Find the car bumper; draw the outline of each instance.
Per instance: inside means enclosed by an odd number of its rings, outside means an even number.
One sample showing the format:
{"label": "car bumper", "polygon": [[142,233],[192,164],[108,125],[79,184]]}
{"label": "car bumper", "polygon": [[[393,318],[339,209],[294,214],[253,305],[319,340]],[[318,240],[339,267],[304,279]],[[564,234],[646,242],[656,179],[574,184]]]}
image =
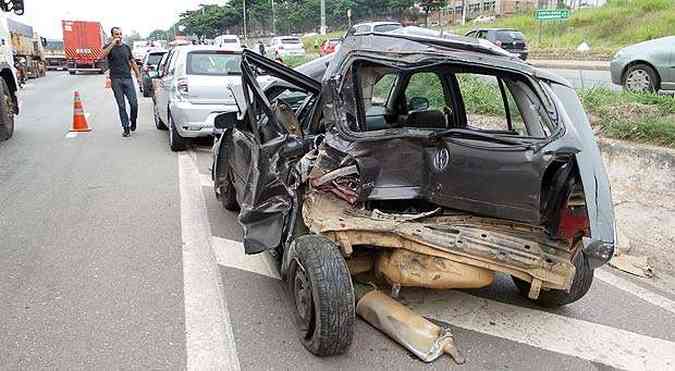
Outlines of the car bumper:
{"label": "car bumper", "polygon": [[221,112],[238,111],[236,104],[194,104],[187,101],[179,101],[177,102],[172,102],[170,106],[171,115],[174,120],[179,135],[183,137],[190,138],[209,136],[214,133],[214,125],[206,120],[211,114]]}
{"label": "car bumper", "polygon": [[626,61],[614,59],[610,63],[610,73],[611,79],[613,84],[619,85],[623,84],[622,78],[622,74],[627,64]]}

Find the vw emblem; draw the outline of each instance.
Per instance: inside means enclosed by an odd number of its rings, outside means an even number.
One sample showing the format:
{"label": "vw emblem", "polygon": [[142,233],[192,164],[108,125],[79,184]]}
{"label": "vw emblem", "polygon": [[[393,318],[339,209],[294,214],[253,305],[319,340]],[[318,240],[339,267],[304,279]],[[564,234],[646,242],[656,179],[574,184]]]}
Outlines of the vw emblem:
{"label": "vw emblem", "polygon": [[441,171],[446,169],[449,163],[450,156],[448,151],[446,147],[441,147],[434,155],[433,162],[434,166],[437,170]]}

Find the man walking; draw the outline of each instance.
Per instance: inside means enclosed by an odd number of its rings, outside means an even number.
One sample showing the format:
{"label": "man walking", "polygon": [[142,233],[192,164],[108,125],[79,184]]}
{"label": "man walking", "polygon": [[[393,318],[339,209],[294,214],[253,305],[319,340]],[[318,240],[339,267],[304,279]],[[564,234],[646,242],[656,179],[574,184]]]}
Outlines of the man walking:
{"label": "man walking", "polygon": [[[120,27],[114,27],[111,29],[112,41],[104,47],[104,55],[107,59],[110,73],[111,84],[118,107],[123,132],[122,137],[128,137],[131,131],[135,131],[136,129],[138,110],[138,105],[134,83],[131,74],[132,68],[136,76],[138,82],[142,81],[139,69],[134,60],[132,55],[131,48],[122,42],[122,33]],[[129,103],[130,109],[130,118],[127,114],[126,108],[125,95]]]}

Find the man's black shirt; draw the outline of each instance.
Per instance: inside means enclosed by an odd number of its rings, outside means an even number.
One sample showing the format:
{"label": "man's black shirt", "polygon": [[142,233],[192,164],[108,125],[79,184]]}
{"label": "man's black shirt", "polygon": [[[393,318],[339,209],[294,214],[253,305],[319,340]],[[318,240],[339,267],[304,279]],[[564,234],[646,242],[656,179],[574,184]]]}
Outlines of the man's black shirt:
{"label": "man's black shirt", "polygon": [[129,63],[130,61],[134,63],[131,50],[129,46],[123,43],[122,45],[113,47],[107,57],[108,64],[110,71],[110,79],[131,79],[131,73]]}

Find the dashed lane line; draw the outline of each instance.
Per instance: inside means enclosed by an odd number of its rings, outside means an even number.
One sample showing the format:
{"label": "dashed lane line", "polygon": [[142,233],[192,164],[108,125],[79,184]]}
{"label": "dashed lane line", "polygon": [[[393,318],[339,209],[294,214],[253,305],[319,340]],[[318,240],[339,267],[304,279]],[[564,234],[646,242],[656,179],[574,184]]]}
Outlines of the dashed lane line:
{"label": "dashed lane line", "polygon": [[266,252],[255,255],[246,255],[242,243],[235,241],[217,237],[213,237],[213,244],[214,250],[218,264],[263,275],[275,279],[281,279],[280,275],[274,264],[270,255]]}
{"label": "dashed lane line", "polygon": [[226,299],[212,246],[212,239],[201,182],[193,153],[183,152],[178,155],[181,218],[181,233],[183,244],[183,267],[186,335],[187,370],[225,370],[240,371],[240,366]]}
{"label": "dashed lane line", "polygon": [[639,286],[604,269],[596,269],[594,272],[594,277],[606,283],[631,294],[649,303],[675,314],[675,301],[669,299],[645,288]]}
{"label": "dashed lane line", "polygon": [[[607,326],[528,308],[498,302],[474,296],[458,291],[440,291],[404,289],[401,294],[404,301],[413,309],[419,313],[448,323],[454,326],[521,343],[541,349],[551,351],[626,370],[663,370],[675,368],[675,343]],[[219,264],[279,279],[279,275],[266,254],[248,256],[244,254],[241,242],[214,237],[214,249]]]}

